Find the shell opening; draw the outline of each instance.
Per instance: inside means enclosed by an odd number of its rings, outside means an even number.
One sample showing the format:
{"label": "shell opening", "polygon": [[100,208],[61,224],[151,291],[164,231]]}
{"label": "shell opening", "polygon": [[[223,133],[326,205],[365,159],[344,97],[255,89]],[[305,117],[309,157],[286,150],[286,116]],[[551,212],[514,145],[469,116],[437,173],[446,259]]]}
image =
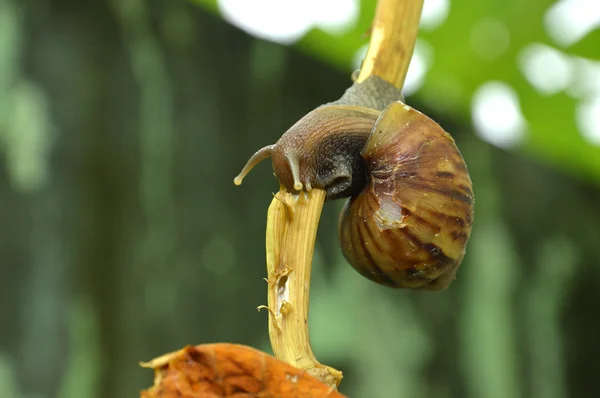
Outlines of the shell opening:
{"label": "shell opening", "polygon": [[271,156],[275,145],[269,145],[264,147],[259,150],[249,159],[239,175],[234,178],[234,184],[239,186],[242,182],[246,175],[258,164],[265,159]]}

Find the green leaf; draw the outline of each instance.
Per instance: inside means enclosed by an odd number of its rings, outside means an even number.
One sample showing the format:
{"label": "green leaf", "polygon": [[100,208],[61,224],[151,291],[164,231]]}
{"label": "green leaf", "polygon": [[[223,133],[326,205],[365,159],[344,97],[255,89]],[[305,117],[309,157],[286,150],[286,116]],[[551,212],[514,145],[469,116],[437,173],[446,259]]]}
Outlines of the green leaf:
{"label": "green leaf", "polygon": [[[471,121],[472,94],[486,82],[500,81],[513,88],[517,94],[527,125],[525,139],[515,150],[578,176],[600,183],[600,148],[584,138],[576,123],[577,107],[584,101],[561,92],[551,95],[545,95],[537,91],[526,79],[519,67],[519,57],[522,50],[532,43],[540,43],[558,49],[570,57],[576,56],[591,59],[600,59],[600,30],[594,31],[568,49],[564,49],[552,42],[545,29],[544,15],[555,0],[543,0],[535,2],[523,2],[519,0],[511,0],[500,2],[466,0],[451,3],[450,11],[446,20],[434,30],[422,30],[418,38],[431,48],[432,60],[423,85],[414,97],[439,112],[460,120]],[[296,45],[298,49],[350,74],[354,67],[353,62],[359,49],[369,42],[367,35],[374,14],[376,0],[362,0],[359,20],[352,29],[342,35],[335,35],[316,28],[309,31]],[[218,13],[217,0],[192,0],[204,7]]]}

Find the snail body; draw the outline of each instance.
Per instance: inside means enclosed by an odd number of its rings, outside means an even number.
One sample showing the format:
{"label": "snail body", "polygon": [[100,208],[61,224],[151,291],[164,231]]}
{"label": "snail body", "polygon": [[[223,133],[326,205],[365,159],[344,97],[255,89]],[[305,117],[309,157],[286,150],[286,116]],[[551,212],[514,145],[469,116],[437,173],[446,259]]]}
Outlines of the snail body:
{"label": "snail body", "polygon": [[259,150],[249,161],[235,181],[238,185],[253,166],[268,156],[272,158],[274,172],[281,184],[290,192],[319,188],[327,191],[327,200],[349,197],[339,219],[338,235],[344,257],[362,275],[376,282],[390,287],[435,290],[445,289],[451,282],[464,256],[473,221],[473,200],[472,185],[466,165],[451,136],[430,118],[399,101],[394,101],[381,112],[367,107],[343,105],[327,105],[312,111],[288,130],[277,143]]}

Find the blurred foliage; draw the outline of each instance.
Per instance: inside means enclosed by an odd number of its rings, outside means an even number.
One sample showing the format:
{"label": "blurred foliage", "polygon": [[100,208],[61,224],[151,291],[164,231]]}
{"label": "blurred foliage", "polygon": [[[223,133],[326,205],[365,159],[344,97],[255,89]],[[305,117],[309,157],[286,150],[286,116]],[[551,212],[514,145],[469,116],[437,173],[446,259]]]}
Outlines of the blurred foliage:
{"label": "blurred foliage", "polygon": [[[258,40],[223,22],[218,16],[188,1],[145,1],[0,0],[0,221],[0,397],[129,398],[152,384],[152,375],[136,363],[193,344],[223,341],[249,345],[269,352],[266,315],[255,308],[266,303],[264,233],[266,210],[278,185],[265,161],[237,188],[231,181],[253,150],[275,141],[286,129],[315,106],[338,98],[348,86],[351,59],[362,44],[373,10],[371,1],[362,1],[360,22],[350,33],[334,37],[313,29],[293,48]],[[352,397],[395,397],[554,398],[594,396],[597,392],[600,283],[600,195],[597,184],[573,175],[599,176],[598,150],[581,141],[572,121],[575,100],[563,93],[544,97],[534,91],[516,69],[515,54],[527,41],[549,42],[541,27],[541,14],[550,2],[492,2],[454,1],[446,23],[421,35],[433,48],[434,61],[422,88],[408,100],[453,133],[471,171],[477,203],[473,234],[458,278],[446,292],[433,294],[385,289],[361,277],[343,261],[337,245],[336,222],[342,203],[328,203],[323,214],[315,255],[311,307],[311,339],[318,359],[345,372],[342,392]],[[470,94],[485,81],[500,79],[517,89],[530,130],[524,151],[501,151],[476,137],[470,122]],[[481,17],[502,19],[510,31],[510,45],[503,57],[490,62],[477,58],[466,44],[472,24]],[[598,59],[597,30],[568,50],[579,55]]]}
{"label": "blurred foliage", "polygon": [[[425,102],[439,114],[466,120],[471,117],[471,105],[474,92],[486,82],[495,81],[506,83],[518,93],[522,110],[528,125],[525,140],[520,149],[565,170],[600,182],[600,148],[583,138],[576,125],[576,105],[594,95],[600,96],[600,92],[584,92],[596,85],[598,76],[584,74],[581,70],[572,70],[574,85],[579,87],[579,93],[563,91],[550,95],[541,94],[528,82],[519,69],[519,55],[531,43],[540,43],[556,48],[556,44],[549,38],[544,27],[544,14],[556,0],[538,0],[529,2],[525,5],[520,0],[510,0],[501,2],[469,0],[465,1],[451,1],[448,16],[442,24],[431,29],[420,29],[419,39],[429,51],[432,61],[423,85],[417,94],[419,101]],[[358,21],[344,33],[330,33],[318,28],[311,29],[297,44],[298,48],[349,74],[353,70],[357,50],[368,41],[368,32],[374,15],[376,0],[361,0]],[[600,29],[596,29],[584,39],[566,48],[557,48],[569,55],[600,61]],[[213,11],[218,12],[218,0],[193,0]],[[551,70],[555,65],[547,65]]]}

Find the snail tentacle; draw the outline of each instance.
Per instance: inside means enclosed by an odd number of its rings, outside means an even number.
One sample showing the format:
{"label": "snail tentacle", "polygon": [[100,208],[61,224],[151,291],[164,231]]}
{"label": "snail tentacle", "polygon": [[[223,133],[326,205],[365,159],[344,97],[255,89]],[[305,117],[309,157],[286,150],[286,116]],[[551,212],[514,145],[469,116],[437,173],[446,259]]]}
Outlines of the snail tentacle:
{"label": "snail tentacle", "polygon": [[296,156],[292,156],[288,154],[286,158],[288,164],[292,175],[293,181],[293,186],[296,191],[301,191],[303,188],[303,184],[300,180],[300,170],[298,158]]}
{"label": "snail tentacle", "polygon": [[275,144],[271,144],[260,149],[248,160],[246,164],[243,168],[239,175],[234,178],[234,184],[240,186],[242,182],[246,175],[258,164],[262,161],[270,157],[271,157]]}

